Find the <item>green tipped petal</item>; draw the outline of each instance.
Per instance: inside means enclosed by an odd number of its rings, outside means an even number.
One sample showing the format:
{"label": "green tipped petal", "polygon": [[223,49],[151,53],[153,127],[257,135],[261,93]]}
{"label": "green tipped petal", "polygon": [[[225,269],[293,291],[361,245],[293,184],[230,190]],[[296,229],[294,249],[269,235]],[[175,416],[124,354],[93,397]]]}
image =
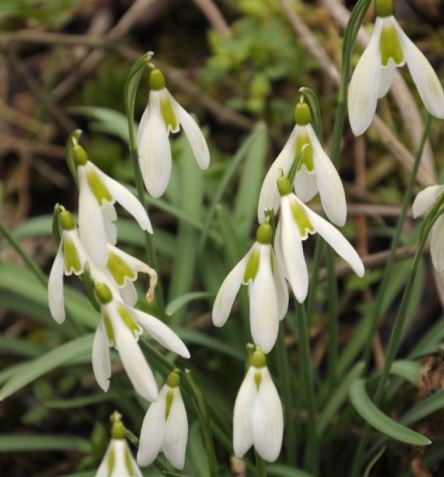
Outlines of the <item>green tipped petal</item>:
{"label": "green tipped petal", "polygon": [[299,166],[298,170],[302,168],[303,164],[309,173],[314,171],[313,150],[309,136],[305,132],[297,135],[295,146],[295,156],[298,156],[301,152],[304,146],[307,145],[302,154],[302,157]]}
{"label": "green tipped petal", "polygon": [[125,307],[121,306],[118,310],[120,316],[125,324],[130,330],[136,338],[141,332],[141,328],[140,327],[134,319],[126,309]]}
{"label": "green tipped petal", "polygon": [[254,379],[257,390],[259,390],[260,385],[262,380],[262,375],[260,371],[256,371],[254,375]]}
{"label": "green tipped petal", "polygon": [[87,175],[87,181],[90,188],[99,204],[99,205],[103,205],[103,201],[112,202],[113,198],[108,190],[96,173],[92,170],[88,170]]}
{"label": "green tipped petal", "polygon": [[107,458],[108,460],[108,477],[112,477],[111,476],[114,470],[115,464],[115,450],[113,449],[111,449],[109,453]]}
{"label": "green tipped petal", "polygon": [[245,283],[249,283],[249,282],[254,280],[256,276],[259,266],[260,258],[260,254],[258,250],[254,249],[250,255],[248,259],[243,278],[243,282]]}
{"label": "green tipped petal", "polygon": [[298,227],[301,237],[304,238],[310,233],[314,233],[315,230],[308,217],[301,205],[295,201],[292,201],[290,205],[293,217]]}
{"label": "green tipped petal", "polygon": [[160,103],[160,108],[163,119],[168,130],[173,131],[178,131],[178,122],[173,108],[171,103],[168,98],[161,98]]}
{"label": "green tipped petal", "polygon": [[107,265],[108,268],[116,282],[119,286],[123,286],[125,283],[125,277],[132,281],[134,281],[137,277],[136,273],[128,266],[126,262],[122,260],[119,256],[111,252],[109,253]]}
{"label": "green tipped petal", "polygon": [[166,399],[165,416],[165,420],[167,420],[169,416],[171,409],[174,397],[174,393],[171,389],[167,392]]}
{"label": "green tipped petal", "polygon": [[127,446],[125,449],[125,463],[128,473],[128,475],[132,477],[135,476],[135,471],[132,459],[131,454]]}
{"label": "green tipped petal", "polygon": [[387,66],[391,58],[396,65],[400,65],[404,63],[404,55],[398,34],[394,26],[389,24],[390,25],[383,25],[382,27],[380,39],[380,48],[381,62],[383,66]]}
{"label": "green tipped petal", "polygon": [[80,259],[76,248],[74,243],[70,238],[65,236],[63,243],[63,249],[65,269],[65,273],[69,274],[73,272],[76,274],[80,274],[82,270]]}
{"label": "green tipped petal", "polygon": [[104,324],[107,337],[111,345],[115,347],[115,340],[114,331],[109,317],[107,314],[103,314],[103,316],[102,316]]}

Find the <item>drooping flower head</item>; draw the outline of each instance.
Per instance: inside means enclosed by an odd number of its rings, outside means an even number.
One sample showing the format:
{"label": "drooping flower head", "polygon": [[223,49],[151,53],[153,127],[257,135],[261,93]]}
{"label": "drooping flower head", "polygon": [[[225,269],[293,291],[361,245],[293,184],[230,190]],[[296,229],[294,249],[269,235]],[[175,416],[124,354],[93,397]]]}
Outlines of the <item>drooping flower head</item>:
{"label": "drooping flower head", "polygon": [[285,146],[272,165],[265,178],[260,193],[258,207],[258,216],[259,222],[263,222],[266,209],[273,209],[276,214],[280,204],[280,197],[276,187],[276,181],[283,175],[287,176],[297,156],[302,153],[301,160],[294,179],[295,194],[304,202],[310,201],[319,191],[322,206],[329,219],[339,226],[344,225],[347,213],[345,195],[341,180],[336,169],[324,150],[311,124],[311,114],[309,106],[302,99],[295,107],[295,118],[296,124]]}
{"label": "drooping flower head", "polygon": [[157,400],[151,404],[145,416],[141,430],[139,447],[137,455],[137,460],[140,466],[144,466],[149,465],[153,462],[160,452],[163,452],[171,464],[178,470],[182,470],[185,463],[185,457],[188,434],[188,422],[185,408],[180,391],[180,376],[178,370],[174,370],[168,377],[165,385],[161,388]]}
{"label": "drooping flower head", "polygon": [[173,97],[166,87],[166,81],[162,72],[158,68],[150,72],[150,92],[147,106],[142,116],[139,126],[137,138],[137,143],[139,155],[139,163],[146,189],[154,197],[160,197],[165,191],[170,179],[172,163],[169,136],[170,132],[175,133],[182,127],[191,147],[197,163],[202,170],[209,167],[210,157],[208,147],[204,137],[197,123]]}
{"label": "drooping flower head", "polygon": [[288,289],[282,271],[278,266],[272,244],[273,230],[270,224],[264,223],[257,228],[256,241],[247,253],[226,277],[217,294],[213,308],[212,317],[214,325],[219,327],[223,326],[228,318],[236,296],[242,283],[248,287],[250,310],[250,321],[251,333],[255,344],[259,345],[267,353],[272,349],[277,339],[279,324],[279,320],[284,318],[288,308]]}
{"label": "drooping flower head", "polygon": [[142,230],[152,233],[152,227],[146,211],[138,199],[121,184],[104,173],[88,159],[86,152],[79,144],[74,144],[73,149],[73,155],[77,168],[79,192],[79,229],[80,237],[85,248],[97,264],[102,265],[107,263],[107,243],[115,244],[116,234],[113,222],[116,218],[116,213],[114,207],[116,201],[133,216]]}
{"label": "drooping flower head", "polygon": [[58,224],[60,233],[60,241],[55,259],[50,272],[48,283],[48,302],[51,315],[58,324],[62,323],[65,319],[63,280],[63,276],[74,274],[78,276],[84,273],[87,260],[87,255],[80,240],[76,223],[74,218],[71,213],[64,208],[59,206],[56,211]]}
{"label": "drooping flower head", "polygon": [[143,477],[141,472],[137,464],[132,455],[125,438],[126,431],[121,419],[121,415],[115,411],[111,418],[112,422],[111,439],[108,447],[101,463],[95,477]]}
{"label": "drooping flower head", "polygon": [[236,456],[242,458],[252,445],[259,455],[268,462],[273,462],[278,458],[282,445],[284,423],[282,406],[280,398],[266,365],[266,357],[258,347],[250,359],[250,365],[246,375],[241,385],[234,405],[233,426],[233,445]]}
{"label": "drooping flower head", "polygon": [[[430,246],[432,261],[435,268],[440,272],[444,272],[444,215],[440,215],[433,224],[430,233]],[[426,214],[436,204],[441,200],[442,201],[444,190],[444,185],[434,185],[426,188],[419,193],[415,199],[412,208],[413,215],[415,218]]]}
{"label": "drooping flower head", "polygon": [[370,40],[356,67],[351,80],[348,93],[348,108],[350,124],[353,132],[356,136],[363,134],[369,126],[375,114],[378,99],[386,95],[390,88],[396,68],[407,64],[410,73],[425,106],[432,115],[444,119],[444,92],[441,84],[434,70],[424,55],[406,35],[393,15],[393,0],[376,0],[376,10],[377,16],[373,32]]}
{"label": "drooping flower head", "polygon": [[364,273],[364,266],[361,259],[355,250],[340,232],[332,225],[305,205],[292,191],[291,185],[287,177],[281,177],[278,181],[278,189],[281,196],[281,207],[280,219],[277,227],[275,239],[275,249],[278,263],[282,268],[296,298],[301,303],[305,300],[308,290],[308,272],[303,250],[302,243],[311,234],[319,233],[324,239],[336,252],[340,256],[347,261],[358,276],[362,277]]}
{"label": "drooping flower head", "polygon": [[125,304],[116,292],[103,282],[95,285],[95,293],[101,308],[101,319],[94,336],[92,354],[92,362],[94,374],[99,385],[104,391],[108,390],[111,373],[111,365],[109,347],[113,346],[118,352],[124,368],[136,391],[148,401],[156,401],[158,394],[158,388],[152,372],[144,357],[138,343],[143,328],[161,345],[185,358],[189,358],[190,354],[182,340],[165,324],[153,316]]}

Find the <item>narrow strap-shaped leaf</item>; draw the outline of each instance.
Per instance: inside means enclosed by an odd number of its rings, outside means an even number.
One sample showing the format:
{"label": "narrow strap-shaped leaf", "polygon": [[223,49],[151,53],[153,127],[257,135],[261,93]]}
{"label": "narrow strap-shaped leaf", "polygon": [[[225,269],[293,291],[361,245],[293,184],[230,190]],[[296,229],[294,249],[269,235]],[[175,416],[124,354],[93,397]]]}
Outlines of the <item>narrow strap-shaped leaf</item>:
{"label": "narrow strap-shaped leaf", "polygon": [[214,298],[214,293],[207,292],[201,291],[194,292],[190,292],[179,296],[175,298],[167,305],[165,310],[167,315],[171,316],[190,302],[197,300],[205,300],[210,298]]}
{"label": "narrow strap-shaped leaf", "polygon": [[381,433],[401,442],[416,446],[425,446],[431,444],[431,441],[426,437],[412,430],[393,420],[376,407],[376,406],[370,399],[365,388],[365,381],[362,379],[358,379],[350,386],[350,399],[355,409],[364,420]]}

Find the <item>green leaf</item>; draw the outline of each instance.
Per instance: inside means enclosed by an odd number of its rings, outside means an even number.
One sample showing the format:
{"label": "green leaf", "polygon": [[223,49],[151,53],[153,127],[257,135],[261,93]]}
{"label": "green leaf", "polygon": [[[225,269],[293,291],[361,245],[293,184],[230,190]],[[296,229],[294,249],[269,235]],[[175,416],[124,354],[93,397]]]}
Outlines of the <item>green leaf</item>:
{"label": "green leaf", "polygon": [[444,407],[444,390],[440,390],[422,401],[421,401],[413,408],[409,411],[401,418],[401,422],[407,425],[414,423],[426,417],[435,412],[442,410]]}
{"label": "green leaf", "polygon": [[27,434],[9,434],[0,435],[0,452],[8,453],[6,452],[41,451],[68,450],[73,449],[83,452],[90,452],[91,448],[89,441],[75,436],[47,435],[37,434],[33,435]]}
{"label": "green leaf", "polygon": [[187,293],[177,297],[171,301],[167,306],[165,310],[167,315],[171,316],[190,302],[198,300],[206,300],[212,298],[216,295],[213,293],[201,291],[196,291],[198,292],[193,292]]}
{"label": "green leaf", "polygon": [[21,366],[20,372],[13,375],[0,390],[0,400],[4,400],[25,386],[38,378],[44,374],[73,359],[83,354],[90,353],[91,349],[93,335],[89,334],[64,344],[54,349],[34,360],[30,361],[25,365]]}
{"label": "green leaf", "polygon": [[363,477],[370,477],[370,473],[372,469],[378,461],[382,456],[386,449],[386,447],[382,447],[370,461],[366,467],[363,474]]}
{"label": "green leaf", "polygon": [[430,440],[424,436],[406,427],[390,418],[381,411],[375,405],[370,399],[365,388],[365,381],[362,379],[358,379],[351,385],[350,392],[350,399],[355,409],[362,418],[378,431],[387,436],[404,443],[415,446],[426,446],[432,443]]}
{"label": "green leaf", "polygon": [[409,360],[396,360],[393,364],[390,370],[391,374],[401,377],[408,381],[412,384],[416,386],[419,380],[420,376],[421,365],[418,362]]}
{"label": "green leaf", "polygon": [[274,464],[267,467],[268,475],[278,477],[314,477],[313,475],[303,470],[285,466],[283,465]]}

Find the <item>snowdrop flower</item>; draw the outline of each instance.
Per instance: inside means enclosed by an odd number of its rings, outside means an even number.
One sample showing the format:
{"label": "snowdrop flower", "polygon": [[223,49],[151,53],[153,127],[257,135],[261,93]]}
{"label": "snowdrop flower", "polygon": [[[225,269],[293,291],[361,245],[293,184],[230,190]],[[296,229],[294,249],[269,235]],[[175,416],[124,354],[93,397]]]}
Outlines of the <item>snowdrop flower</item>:
{"label": "snowdrop flower", "polygon": [[82,242],[88,252],[98,264],[105,264],[107,259],[107,242],[115,243],[115,231],[113,223],[116,217],[114,203],[117,202],[133,216],[143,230],[152,233],[152,227],[147,214],[143,206],[134,195],[127,190],[124,186],[104,173],[88,159],[85,150],[77,143],[73,148],[73,155],[77,165],[79,192],[79,231]]}
{"label": "snowdrop flower", "polygon": [[278,266],[283,267],[287,279],[297,300],[301,303],[305,300],[308,290],[308,273],[302,246],[302,242],[308,238],[309,234],[319,233],[324,239],[343,259],[347,261],[358,276],[362,277],[364,273],[364,266],[357,252],[339,231],[327,221],[311,210],[291,192],[291,185],[287,177],[281,177],[278,181],[278,189],[281,196],[281,214],[276,233],[275,244]]}
{"label": "snowdrop flower", "polygon": [[78,276],[84,273],[87,256],[80,240],[75,220],[70,212],[60,206],[58,217],[59,227],[61,230],[61,239],[53,265],[50,272],[48,283],[48,302],[51,315],[58,324],[62,323],[65,319],[63,280],[63,276],[74,274]]}
{"label": "snowdrop flower", "polygon": [[[440,215],[433,225],[430,232],[431,244],[431,252],[432,262],[435,268],[440,272],[444,271],[444,215]],[[444,189],[444,185],[434,185],[426,188],[418,194],[414,201],[412,208],[414,218],[425,215],[439,200],[442,200]]]}
{"label": "snowdrop flower", "polygon": [[191,147],[197,163],[202,170],[208,168],[210,160],[209,150],[203,135],[195,121],[172,96],[166,87],[165,77],[159,69],[154,69],[150,74],[150,92],[147,106],[141,118],[138,131],[137,142],[140,168],[147,191],[154,197],[159,197],[165,192],[170,178],[172,162],[169,138],[169,132],[177,133],[182,127]]}
{"label": "snowdrop flower", "polygon": [[376,7],[377,16],[373,32],[369,43],[359,61],[354,72],[350,83],[348,95],[348,107],[350,124],[353,132],[356,136],[363,134],[369,126],[375,114],[378,98],[386,95],[391,86],[396,67],[400,67],[407,63],[410,73],[425,106],[432,115],[444,119],[444,92],[440,82],[432,67],[424,55],[406,35],[393,15],[393,0],[376,0]]}
{"label": "snowdrop flower", "polygon": [[282,271],[277,265],[275,254],[271,243],[273,234],[272,228],[267,222],[259,226],[256,236],[256,241],[248,252],[226,277],[219,290],[213,307],[212,318],[215,326],[220,327],[224,325],[228,318],[236,296],[242,283],[248,286],[250,309],[250,322],[251,332],[254,342],[261,347],[267,353],[272,349],[277,339],[279,324],[279,320],[284,318],[288,308],[288,289]]}
{"label": "snowdrop flower", "polygon": [[111,364],[109,350],[109,346],[113,346],[118,352],[124,368],[136,391],[147,400],[154,401],[158,395],[158,388],[152,372],[146,361],[142,352],[137,342],[143,328],[161,345],[185,358],[189,358],[190,354],[182,340],[166,325],[158,319],[148,314],[125,304],[119,296],[105,283],[97,283],[94,290],[101,307],[101,319],[94,336],[92,352],[92,362],[94,374],[99,385],[105,392],[108,390],[111,373]]}
{"label": "snowdrop flower", "polygon": [[287,142],[267,173],[260,192],[258,207],[258,213],[259,223],[265,219],[264,210],[273,209],[276,214],[280,203],[280,198],[276,186],[276,181],[283,175],[287,176],[297,155],[301,153],[303,147],[306,146],[302,153],[301,163],[295,176],[294,183],[296,193],[301,200],[305,202],[311,200],[319,190],[322,207],[328,218],[338,226],[344,226],[347,210],[344,190],[340,177],[333,164],[323,149],[311,124],[311,113],[308,105],[301,100],[296,106],[295,111],[296,124]]}
{"label": "snowdrop flower", "polygon": [[146,414],[142,426],[137,460],[140,466],[150,465],[155,459],[161,450],[171,464],[178,470],[182,470],[185,462],[185,455],[188,436],[188,422],[185,408],[179,387],[180,383],[179,371],[174,371],[168,376],[166,384],[162,388],[156,401],[151,404]]}
{"label": "snowdrop flower", "polygon": [[258,454],[266,461],[273,462],[278,458],[282,446],[283,430],[283,411],[281,401],[266,365],[266,357],[258,348],[252,355],[249,368],[239,390],[235,403],[233,421],[233,443],[235,456],[242,458],[252,445]]}
{"label": "snowdrop flower", "polygon": [[121,417],[116,411],[112,417],[113,423],[111,433],[111,440],[100,466],[95,476],[96,477],[143,477],[141,472],[131,453],[125,438],[125,428],[121,421]]}

